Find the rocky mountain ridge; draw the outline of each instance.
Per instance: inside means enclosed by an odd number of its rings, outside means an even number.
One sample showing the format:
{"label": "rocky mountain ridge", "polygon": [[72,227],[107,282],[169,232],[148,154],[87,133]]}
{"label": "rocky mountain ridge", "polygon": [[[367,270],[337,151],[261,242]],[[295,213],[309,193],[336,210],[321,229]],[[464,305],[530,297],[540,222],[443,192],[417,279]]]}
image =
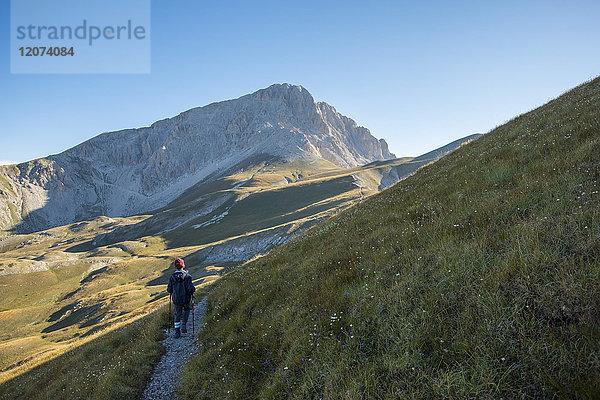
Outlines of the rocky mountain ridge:
{"label": "rocky mountain ridge", "polygon": [[266,154],[287,159],[312,157],[326,160],[340,167],[353,167],[374,161],[394,158],[385,141],[374,138],[366,128],[358,126],[353,120],[340,114],[331,105],[316,101],[304,87],[287,84],[277,84],[240,98],[211,104],[186,111],[175,117],[158,121],[149,127],[104,133],[59,154],[17,165],[0,167],[0,229],[30,232],[70,223],[101,215],[114,216],[127,216],[160,208],[200,181],[212,179],[242,161],[258,154]]}

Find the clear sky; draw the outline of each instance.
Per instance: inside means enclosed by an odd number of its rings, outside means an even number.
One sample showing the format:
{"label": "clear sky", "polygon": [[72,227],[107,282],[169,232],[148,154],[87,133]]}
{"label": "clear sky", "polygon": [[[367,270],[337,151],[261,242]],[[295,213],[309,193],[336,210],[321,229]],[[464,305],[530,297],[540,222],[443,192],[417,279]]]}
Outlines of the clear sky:
{"label": "clear sky", "polygon": [[264,1],[153,0],[151,18],[151,74],[72,74],[10,75],[9,38],[10,13],[8,0],[0,1],[0,161],[22,161],[58,153],[102,132],[149,125],[153,122],[211,102],[235,98],[272,84],[285,82],[305,86],[318,101],[325,101],[370,130],[374,136],[385,139],[396,156],[417,155],[469,134],[488,131],[519,114],[536,107],[600,73],[600,1],[448,1]]}

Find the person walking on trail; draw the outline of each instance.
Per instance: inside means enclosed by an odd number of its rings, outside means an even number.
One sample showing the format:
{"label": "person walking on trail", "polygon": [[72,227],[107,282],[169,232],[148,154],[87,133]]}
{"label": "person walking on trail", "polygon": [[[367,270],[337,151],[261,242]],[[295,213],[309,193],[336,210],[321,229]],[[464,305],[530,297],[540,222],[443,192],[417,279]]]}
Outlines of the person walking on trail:
{"label": "person walking on trail", "polygon": [[191,308],[190,303],[195,290],[191,276],[188,272],[184,270],[185,266],[183,259],[179,258],[174,261],[174,268],[177,270],[170,276],[167,291],[171,296],[172,301],[174,305],[174,314],[175,338],[179,338],[182,333],[187,333],[186,325],[188,320]]}

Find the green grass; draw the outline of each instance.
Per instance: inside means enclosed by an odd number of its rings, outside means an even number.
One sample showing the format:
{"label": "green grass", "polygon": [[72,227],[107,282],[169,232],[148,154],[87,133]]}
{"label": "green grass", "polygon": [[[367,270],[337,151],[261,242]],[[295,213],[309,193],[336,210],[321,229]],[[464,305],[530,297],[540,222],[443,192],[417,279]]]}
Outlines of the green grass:
{"label": "green grass", "polygon": [[[38,234],[16,236],[5,242],[0,257],[0,267],[5,268],[12,266],[25,268],[38,262],[50,269],[46,271],[0,275],[0,383],[13,374],[15,369],[25,362],[34,362],[39,358],[47,358],[48,354],[55,354],[89,336],[100,329],[119,324],[155,307],[150,302],[161,288],[147,286],[148,281],[160,275],[162,269],[171,262],[165,258],[140,256],[136,259],[118,249],[123,262],[100,268],[102,263],[111,261],[93,254],[69,254],[62,251],[80,241],[85,241],[92,235],[97,234],[99,225],[106,225],[106,217],[68,227],[57,228]],[[142,251],[158,251],[162,249],[160,238],[148,238]],[[59,321],[51,317],[61,309]],[[109,256],[113,249],[104,248]]]}
{"label": "green grass", "polygon": [[[157,307],[164,297],[164,274],[170,275],[171,263],[177,257],[187,257],[199,248],[166,250],[165,240],[157,236],[95,248],[88,246],[96,236],[144,220],[148,216],[137,216],[126,218],[113,218],[101,217],[33,234],[8,236],[0,245],[0,269],[13,269],[9,275],[0,275],[0,383],[44,360],[60,355],[67,348],[73,348],[92,339],[100,331],[127,323]],[[216,280],[221,273],[190,260],[189,266],[199,282]],[[25,272],[33,268],[43,267],[48,270]],[[72,248],[89,249],[76,252]]]}
{"label": "green grass", "polygon": [[[290,222],[314,215],[341,205],[335,201],[314,206],[315,203],[332,199],[337,196],[356,189],[350,176],[323,182],[315,182],[304,185],[285,186],[280,189],[256,193],[229,206],[228,213],[219,223],[196,229],[178,229],[164,235],[166,240],[178,246],[205,244]],[[221,212],[225,209],[218,209],[215,214]],[[194,221],[190,225],[198,222]]]}
{"label": "green grass", "polygon": [[183,399],[318,399],[399,399],[600,398],[600,131],[600,79],[592,80],[538,109],[517,118],[422,170],[408,179],[308,231],[302,237],[239,269],[217,282],[210,297],[205,326],[200,335],[201,353],[188,365],[180,394]]}
{"label": "green grass", "polygon": [[[365,166],[344,169],[324,160],[314,159],[299,159],[288,161],[265,155],[258,155],[236,165],[214,181],[200,182],[148,218],[113,231],[101,238],[102,244],[127,241],[136,241],[143,237],[158,235],[165,240],[165,245],[172,249],[185,246],[214,243],[243,235],[249,235],[285,224],[295,224],[306,228],[323,218],[347,207],[377,192],[384,173],[407,164],[398,171],[413,172],[422,164],[409,163],[409,157],[372,163]],[[89,251],[93,246],[90,241],[84,245],[73,246],[72,251]],[[156,251],[148,248],[145,254],[151,254]],[[293,183],[282,184],[287,179]],[[360,181],[361,189],[355,184]]]}
{"label": "green grass", "polygon": [[124,327],[115,330],[34,368],[24,374],[3,383],[0,387],[0,399],[111,399],[138,398],[150,376],[153,367],[163,353],[161,342],[164,335],[160,328],[167,323],[166,309],[164,308]]}

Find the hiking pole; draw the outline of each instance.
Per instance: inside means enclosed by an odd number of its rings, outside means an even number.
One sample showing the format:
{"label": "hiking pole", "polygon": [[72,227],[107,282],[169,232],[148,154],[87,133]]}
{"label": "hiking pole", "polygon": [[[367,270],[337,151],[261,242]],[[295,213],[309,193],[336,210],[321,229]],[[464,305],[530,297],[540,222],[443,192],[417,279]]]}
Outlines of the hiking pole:
{"label": "hiking pole", "polygon": [[171,294],[169,297],[169,306],[168,323],[168,334],[170,334],[171,318]]}
{"label": "hiking pole", "polygon": [[195,335],[195,323],[194,306],[194,300],[193,297],[191,301],[192,311],[192,323],[193,335]]}

